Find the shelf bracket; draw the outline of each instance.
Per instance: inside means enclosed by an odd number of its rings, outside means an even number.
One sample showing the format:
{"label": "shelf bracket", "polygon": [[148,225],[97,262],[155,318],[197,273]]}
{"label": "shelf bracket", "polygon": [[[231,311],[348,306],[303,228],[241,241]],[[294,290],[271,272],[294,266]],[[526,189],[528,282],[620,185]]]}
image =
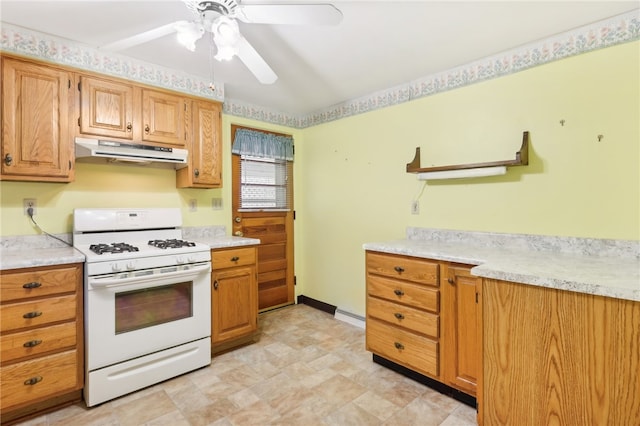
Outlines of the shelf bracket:
{"label": "shelf bracket", "polygon": [[515,153],[515,159],[511,160],[477,163],[456,165],[429,167],[423,169],[420,165],[420,147],[416,147],[414,159],[406,165],[406,173],[422,173],[438,171],[460,170],[502,166],[517,166],[528,165],[529,132],[524,130],[521,148]]}

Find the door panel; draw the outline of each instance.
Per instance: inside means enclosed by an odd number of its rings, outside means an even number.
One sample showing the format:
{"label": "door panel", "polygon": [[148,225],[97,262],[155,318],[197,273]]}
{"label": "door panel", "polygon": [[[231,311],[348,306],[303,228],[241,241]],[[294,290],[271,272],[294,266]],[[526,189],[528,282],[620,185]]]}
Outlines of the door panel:
{"label": "door panel", "polygon": [[[245,210],[239,209],[240,201],[240,155],[232,155],[232,186],[233,200],[232,204],[233,214],[233,234],[251,238],[259,239],[257,268],[258,272],[258,305],[260,311],[295,303],[294,277],[293,240],[293,210],[286,211],[278,210]],[[232,125],[231,130],[233,141],[238,126]],[[293,187],[293,181],[289,179],[287,185],[292,195]]]}

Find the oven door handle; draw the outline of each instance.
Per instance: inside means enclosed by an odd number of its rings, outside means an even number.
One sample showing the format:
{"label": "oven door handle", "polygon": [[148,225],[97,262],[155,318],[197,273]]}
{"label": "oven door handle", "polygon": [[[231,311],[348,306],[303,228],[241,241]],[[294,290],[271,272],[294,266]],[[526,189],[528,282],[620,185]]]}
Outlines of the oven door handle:
{"label": "oven door handle", "polygon": [[204,272],[211,272],[211,266],[207,264],[206,266],[199,266],[186,270],[141,276],[137,277],[109,279],[100,279],[99,281],[95,279],[90,279],[89,282],[90,286],[96,288],[109,288],[114,287],[129,286],[157,281],[160,279],[174,278],[187,279],[197,276]]}

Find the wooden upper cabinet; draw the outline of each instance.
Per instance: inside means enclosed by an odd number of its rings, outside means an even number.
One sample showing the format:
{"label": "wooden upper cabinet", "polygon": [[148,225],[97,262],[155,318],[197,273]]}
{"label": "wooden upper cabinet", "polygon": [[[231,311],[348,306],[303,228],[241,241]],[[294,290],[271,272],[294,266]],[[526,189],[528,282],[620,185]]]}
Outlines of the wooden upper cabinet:
{"label": "wooden upper cabinet", "polygon": [[142,89],[142,140],[180,146],[184,146],[186,141],[185,124],[185,119],[186,101],[184,97],[146,89]]}
{"label": "wooden upper cabinet", "polygon": [[477,386],[481,370],[481,338],[479,334],[480,314],[480,299],[478,295],[482,285],[482,278],[471,275],[469,266],[443,264],[441,277],[442,305],[443,349],[445,353],[443,357],[443,376],[445,383],[476,397]]}
{"label": "wooden upper cabinet", "polygon": [[72,165],[74,159],[72,138],[70,134],[70,112],[73,105],[73,92],[71,88],[72,74],[59,68],[2,56],[2,156],[1,179],[10,180],[64,182],[72,181],[74,176]]}
{"label": "wooden upper cabinet", "polygon": [[80,94],[80,133],[84,134],[130,140],[134,139],[134,87],[131,85],[113,81],[81,75],[79,80]]}
{"label": "wooden upper cabinet", "polygon": [[187,123],[191,122],[192,128],[190,133],[191,137],[189,148],[189,163],[187,167],[176,171],[177,187],[182,188],[186,187],[201,188],[214,188],[222,186],[222,154],[221,131],[221,105],[216,102],[193,100],[191,108],[187,110],[191,120],[187,119]]}
{"label": "wooden upper cabinet", "polygon": [[131,142],[148,142],[184,148],[186,141],[186,98],[182,96],[140,87],[126,82],[85,75],[79,75],[80,100],[79,119],[79,134],[106,137]]}

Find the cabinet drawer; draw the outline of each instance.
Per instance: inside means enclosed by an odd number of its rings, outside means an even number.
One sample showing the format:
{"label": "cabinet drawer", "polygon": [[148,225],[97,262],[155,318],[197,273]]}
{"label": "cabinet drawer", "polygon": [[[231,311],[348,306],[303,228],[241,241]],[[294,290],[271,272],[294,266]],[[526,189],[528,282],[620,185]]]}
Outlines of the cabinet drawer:
{"label": "cabinet drawer", "polygon": [[27,298],[45,296],[62,293],[74,292],[78,284],[78,280],[80,273],[80,267],[74,265],[74,267],[27,271],[23,272],[2,274],[2,278],[0,284],[0,301],[5,302]]}
{"label": "cabinet drawer", "polygon": [[390,301],[409,305],[415,308],[424,309],[435,313],[439,313],[439,292],[437,289],[382,277],[370,275],[367,278],[367,289],[368,295],[385,299]]}
{"label": "cabinet drawer", "polygon": [[72,295],[56,297],[26,302],[3,305],[1,312],[1,321],[0,330],[4,332],[23,328],[41,326],[60,321],[72,320],[76,318],[76,294]]}
{"label": "cabinet drawer", "polygon": [[426,260],[398,255],[382,254],[367,252],[366,258],[367,270],[368,274],[377,274],[433,286],[439,286],[439,267],[438,263]]}
{"label": "cabinet drawer", "polygon": [[77,354],[75,350],[39,358],[3,367],[0,388],[0,399],[2,411],[13,406],[26,402],[36,400],[58,392],[69,390],[74,390],[79,387],[78,376]]}
{"label": "cabinet drawer", "polygon": [[368,350],[418,372],[424,374],[434,377],[437,377],[439,373],[438,350],[438,343],[432,339],[415,334],[401,329],[397,327],[385,324],[374,319],[368,319],[366,330],[366,345]]}
{"label": "cabinet drawer", "polygon": [[251,247],[249,248],[244,248],[224,250],[216,251],[218,250],[213,250],[211,254],[212,258],[212,267],[214,270],[238,266],[242,266],[255,264],[256,260],[255,247]]}
{"label": "cabinet drawer", "polygon": [[34,329],[29,331],[4,335],[0,337],[1,362],[3,363],[24,357],[76,346],[76,322],[69,322],[67,323]]}
{"label": "cabinet drawer", "polygon": [[436,339],[439,337],[439,319],[438,315],[426,312],[399,304],[382,300],[372,297],[367,297],[367,318],[374,318],[423,334]]}

